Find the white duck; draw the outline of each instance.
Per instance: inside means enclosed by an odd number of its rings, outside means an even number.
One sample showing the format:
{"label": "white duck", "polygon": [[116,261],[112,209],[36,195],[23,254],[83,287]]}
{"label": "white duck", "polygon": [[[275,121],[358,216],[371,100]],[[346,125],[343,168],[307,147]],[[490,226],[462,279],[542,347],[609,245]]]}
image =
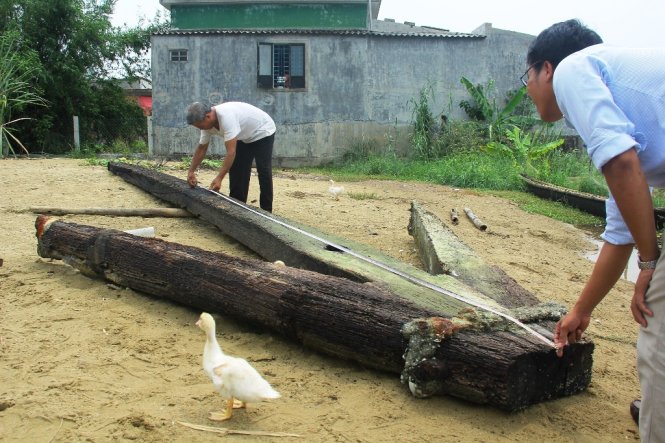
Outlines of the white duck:
{"label": "white duck", "polygon": [[206,341],[203,353],[203,369],[208,375],[226,403],[226,409],[221,412],[210,412],[209,419],[217,421],[229,420],[232,416],[233,408],[244,408],[246,403],[250,403],[279,398],[280,394],[272,388],[268,382],[244,359],[228,356],[223,353],[217,341],[215,322],[211,315],[204,312],[195,324],[206,333]]}
{"label": "white duck", "polygon": [[328,189],[328,190],[333,196],[335,200],[339,200],[339,195],[344,192],[344,187],[342,186],[335,185],[335,183],[331,178],[330,183],[330,185]]}

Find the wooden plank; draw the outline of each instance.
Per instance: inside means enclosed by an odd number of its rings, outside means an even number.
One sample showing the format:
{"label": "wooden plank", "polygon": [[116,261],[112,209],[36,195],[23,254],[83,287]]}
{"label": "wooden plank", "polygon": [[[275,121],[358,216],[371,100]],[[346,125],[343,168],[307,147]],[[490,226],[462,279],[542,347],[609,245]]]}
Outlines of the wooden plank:
{"label": "wooden plank", "polygon": [[[155,296],[166,298],[191,307],[228,316],[238,320],[262,325],[314,349],[377,369],[401,374],[403,380],[417,396],[445,394],[511,411],[519,410],[538,402],[573,394],[587,387],[590,382],[592,343],[584,342],[571,346],[560,360],[549,347],[496,317],[493,321],[487,315],[469,311],[457,318],[444,319],[439,313],[409,302],[383,286],[363,283],[257,260],[244,259],[152,238],[142,238],[118,231],[53,220],[41,215],[36,222],[39,255],[45,258],[62,259],[88,276],[100,278]],[[520,317],[524,321],[540,322],[545,327],[551,327],[552,318],[535,311],[529,313],[525,310]]]}

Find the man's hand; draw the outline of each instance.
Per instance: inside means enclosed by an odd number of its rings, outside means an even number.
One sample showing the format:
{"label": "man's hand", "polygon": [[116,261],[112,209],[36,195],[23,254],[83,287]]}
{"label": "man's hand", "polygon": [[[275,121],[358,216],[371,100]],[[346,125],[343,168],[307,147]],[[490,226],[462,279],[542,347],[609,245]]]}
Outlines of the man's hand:
{"label": "man's hand", "polygon": [[635,284],[634,294],[631,303],[631,311],[635,321],[643,327],[647,327],[647,321],[644,315],[651,317],[653,316],[653,312],[646,306],[646,292],[654,272],[654,269],[645,269],[640,271]]}
{"label": "man's hand", "polygon": [[193,188],[197,186],[198,182],[196,175],[197,174],[193,171],[188,171],[187,181],[191,188],[192,187]]}
{"label": "man's hand", "polygon": [[554,333],[554,341],[557,348],[557,356],[561,358],[565,346],[579,341],[590,322],[590,315],[582,314],[578,313],[573,307],[573,310],[561,319],[559,321],[556,325]]}
{"label": "man's hand", "polygon": [[222,176],[218,175],[213,179],[213,180],[209,188],[210,189],[216,192],[219,192],[223,178]]}

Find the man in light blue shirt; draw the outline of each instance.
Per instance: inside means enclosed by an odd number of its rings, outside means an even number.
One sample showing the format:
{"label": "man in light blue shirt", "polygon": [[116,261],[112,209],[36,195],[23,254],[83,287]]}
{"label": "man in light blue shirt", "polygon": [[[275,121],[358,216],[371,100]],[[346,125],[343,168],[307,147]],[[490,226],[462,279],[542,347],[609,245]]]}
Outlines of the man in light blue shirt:
{"label": "man in light blue shirt", "polygon": [[665,49],[626,49],[604,45],[599,36],[576,20],[569,20],[552,26],[540,33],[530,46],[527,55],[527,70],[522,78],[542,120],[552,122],[565,118],[579,133],[595,166],[603,173],[611,194],[607,204],[607,225],[602,237],[605,241],[593,271],[575,305],[557,324],[554,335],[560,357],[565,346],[580,339],[589,324],[592,312],[620,277],[634,246],[638,249],[640,274],[637,279],[631,305],[632,316],[641,326],[638,341],[638,370],[641,384],[642,400],[639,416],[640,434],[643,442],[665,442],[665,264],[665,260],[660,260],[652,202],[649,187],[665,187]]}

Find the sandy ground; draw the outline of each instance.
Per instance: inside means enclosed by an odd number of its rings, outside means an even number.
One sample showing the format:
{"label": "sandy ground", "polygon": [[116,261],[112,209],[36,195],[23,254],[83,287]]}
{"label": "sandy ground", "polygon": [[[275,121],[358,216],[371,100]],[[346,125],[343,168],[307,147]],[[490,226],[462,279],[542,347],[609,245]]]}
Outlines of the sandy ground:
{"label": "sandy ground", "polygon": [[[33,206],[138,208],[167,206],[100,167],[91,167],[70,159],[0,160],[2,191],[0,222],[0,362],[0,440],[40,442],[105,441],[218,441],[219,435],[188,429],[177,422],[221,426],[207,420],[207,412],[220,408],[221,402],[199,365],[205,336],[194,324],[200,312],[86,277],[64,263],[40,258],[36,253],[35,214],[19,211]],[[636,327],[628,313],[632,284],[622,280],[598,309],[587,334],[596,342],[592,385],[582,394],[536,405],[514,415],[447,397],[414,399],[396,375],[376,372],[348,362],[327,357],[267,332],[218,316],[218,339],[227,353],[246,358],[282,393],[282,399],[237,411],[231,421],[221,425],[232,429],[298,433],[301,441],[324,442],[511,442],[515,441],[616,442],[639,439],[627,405],[639,392],[635,368]],[[385,181],[342,183],[346,192],[336,202],[328,193],[328,178],[276,170],[275,213],[369,245],[406,262],[419,265],[412,238],[407,234],[410,200],[415,199],[447,221],[449,209],[469,206],[490,228],[483,234],[464,218],[453,231],[488,262],[498,265],[543,301],[553,300],[570,305],[576,298],[593,264],[582,255],[593,247],[584,231],[542,216],[526,214],[509,201],[471,191],[431,185]],[[202,220],[194,219],[64,216],[66,221],[125,230],[153,225],[160,238],[216,251],[247,254],[242,247]],[[295,438],[232,436],[225,437],[227,441],[289,441]],[[249,201],[258,199],[258,183],[253,177]],[[214,173],[203,171],[198,177],[207,185]],[[184,171],[171,171],[176,175],[186,177]]]}

